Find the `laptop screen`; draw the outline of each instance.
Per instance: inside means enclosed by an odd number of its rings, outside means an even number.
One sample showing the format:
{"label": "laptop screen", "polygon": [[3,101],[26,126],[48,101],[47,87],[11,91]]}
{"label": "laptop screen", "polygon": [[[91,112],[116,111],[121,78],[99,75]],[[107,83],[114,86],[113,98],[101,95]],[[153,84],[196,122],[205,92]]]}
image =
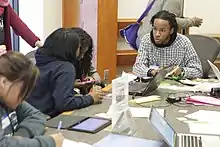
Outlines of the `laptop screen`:
{"label": "laptop screen", "polygon": [[151,123],[158,132],[159,133],[161,134],[164,139],[164,140],[169,146],[174,147],[175,142],[174,138],[175,132],[173,129],[168,123],[158,112],[155,108],[152,108],[150,117],[149,118],[149,119]]}

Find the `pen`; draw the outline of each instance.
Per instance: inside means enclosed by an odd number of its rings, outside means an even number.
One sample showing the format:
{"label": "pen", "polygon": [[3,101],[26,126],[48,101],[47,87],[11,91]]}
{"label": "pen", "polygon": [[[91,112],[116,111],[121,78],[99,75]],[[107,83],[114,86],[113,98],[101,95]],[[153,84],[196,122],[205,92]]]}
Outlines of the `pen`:
{"label": "pen", "polygon": [[57,132],[59,132],[62,126],[62,121],[60,121],[57,128]]}

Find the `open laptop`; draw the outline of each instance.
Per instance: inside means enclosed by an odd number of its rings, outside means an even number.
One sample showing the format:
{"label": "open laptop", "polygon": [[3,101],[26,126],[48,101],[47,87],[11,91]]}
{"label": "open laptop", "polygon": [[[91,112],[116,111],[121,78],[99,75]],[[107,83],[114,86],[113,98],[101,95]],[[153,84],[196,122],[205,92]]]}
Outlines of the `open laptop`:
{"label": "open laptop", "polygon": [[144,96],[156,89],[157,89],[157,88],[164,79],[166,75],[169,71],[165,68],[166,69],[161,69],[154,77],[147,82],[143,83],[144,82],[133,82],[133,80],[130,84],[129,82],[129,95],[142,96]]}
{"label": "open laptop", "polygon": [[220,140],[219,136],[210,136],[206,135],[186,134],[180,134],[176,133],[174,129],[171,126],[165,119],[165,118],[160,115],[158,111],[154,108],[151,108],[151,110],[149,120],[152,125],[155,129],[161,136],[166,143],[167,143],[169,147],[219,147],[220,145]]}
{"label": "open laptop", "polygon": [[212,69],[215,75],[220,82],[220,71],[219,70],[211,61],[207,60],[207,61]]}

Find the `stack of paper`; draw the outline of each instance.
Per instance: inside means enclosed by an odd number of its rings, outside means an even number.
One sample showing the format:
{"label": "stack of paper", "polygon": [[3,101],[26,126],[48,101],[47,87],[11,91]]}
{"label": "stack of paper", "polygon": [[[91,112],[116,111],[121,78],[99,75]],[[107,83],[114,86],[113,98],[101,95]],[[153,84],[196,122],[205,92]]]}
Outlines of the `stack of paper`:
{"label": "stack of paper", "polygon": [[195,112],[191,114],[186,115],[185,117],[188,118],[204,122],[220,123],[220,112],[216,111],[198,110],[200,111]]}
{"label": "stack of paper", "polygon": [[200,110],[196,112],[185,116],[187,118],[195,120],[193,121],[183,121],[189,124],[190,133],[202,134],[219,135],[220,135],[220,129],[217,128],[219,128],[220,118],[220,112],[214,111],[212,111]]}

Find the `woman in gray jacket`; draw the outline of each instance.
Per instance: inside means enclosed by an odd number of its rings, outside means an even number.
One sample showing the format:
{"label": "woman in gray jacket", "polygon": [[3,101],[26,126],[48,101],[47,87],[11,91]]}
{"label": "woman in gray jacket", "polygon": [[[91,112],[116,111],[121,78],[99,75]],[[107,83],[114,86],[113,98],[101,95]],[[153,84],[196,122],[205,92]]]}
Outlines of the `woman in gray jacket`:
{"label": "woman in gray jacket", "polygon": [[46,120],[44,115],[33,107],[24,101],[29,94],[31,90],[34,85],[39,72],[37,68],[23,55],[21,53],[13,52],[8,52],[0,57],[0,119],[0,146],[3,147],[61,147],[64,138],[61,134],[57,134],[49,136],[43,136],[45,129],[45,124]]}
{"label": "woman in gray jacket", "polygon": [[[183,5],[182,0],[155,0],[155,1],[151,9],[143,20],[143,22],[138,31],[138,35],[136,43],[138,48],[139,46],[140,41],[143,36],[151,31],[152,27],[150,23],[150,19],[158,12],[162,10],[165,10],[175,14],[177,22],[180,28],[182,28],[182,29],[194,26],[198,27],[202,24],[203,20],[200,18],[195,17],[191,18],[181,18],[183,14]],[[149,0],[148,5],[150,5],[151,4],[153,0]]]}

